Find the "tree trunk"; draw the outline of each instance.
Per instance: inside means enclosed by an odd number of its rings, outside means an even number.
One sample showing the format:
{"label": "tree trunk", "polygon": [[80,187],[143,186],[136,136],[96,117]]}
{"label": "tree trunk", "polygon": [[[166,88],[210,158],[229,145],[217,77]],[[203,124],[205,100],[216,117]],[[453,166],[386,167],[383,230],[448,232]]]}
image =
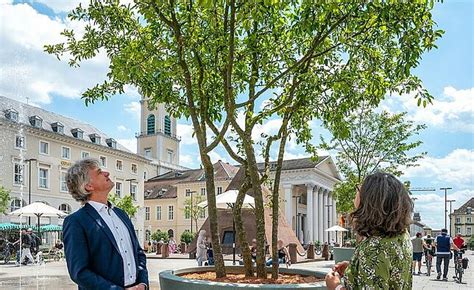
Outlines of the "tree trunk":
{"label": "tree trunk", "polygon": [[208,207],[208,211],[210,224],[211,238],[214,255],[216,276],[217,278],[226,277],[226,272],[223,259],[218,228],[218,221],[217,212],[215,191],[214,176],[214,169],[210,157],[206,154],[201,154],[202,163],[204,168],[206,181],[206,186]]}

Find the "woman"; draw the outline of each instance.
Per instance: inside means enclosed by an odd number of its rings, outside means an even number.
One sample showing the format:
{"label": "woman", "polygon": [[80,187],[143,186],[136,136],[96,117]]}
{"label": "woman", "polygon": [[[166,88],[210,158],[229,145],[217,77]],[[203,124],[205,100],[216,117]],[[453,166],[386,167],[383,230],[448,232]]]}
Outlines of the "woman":
{"label": "woman", "polygon": [[407,230],[410,224],[413,207],[413,203],[404,186],[397,178],[390,174],[379,172],[366,177],[361,188],[357,192],[354,202],[355,210],[349,215],[355,232],[360,238],[353,257],[350,263],[347,261],[337,264],[326,277],[326,284],[329,289],[412,289],[411,265],[412,255],[411,242]]}
{"label": "woman", "polygon": [[207,258],[206,254],[207,250],[206,232],[205,230],[201,230],[198,235],[196,247],[197,247],[196,254],[196,258],[198,265],[198,266],[202,266],[203,262],[208,259]]}
{"label": "woman", "polygon": [[[277,249],[278,255],[278,263],[281,264],[286,262],[287,257],[289,257],[289,254],[281,239],[280,238],[277,242],[278,250]],[[266,262],[266,266],[271,266],[272,264],[272,258],[271,258]]]}

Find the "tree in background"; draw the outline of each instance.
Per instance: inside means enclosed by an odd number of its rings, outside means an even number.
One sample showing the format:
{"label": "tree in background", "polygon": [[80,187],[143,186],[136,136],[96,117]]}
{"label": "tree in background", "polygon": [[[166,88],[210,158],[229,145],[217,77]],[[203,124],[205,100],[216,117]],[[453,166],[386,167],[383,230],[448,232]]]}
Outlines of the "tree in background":
{"label": "tree in background", "polygon": [[135,216],[135,215],[138,210],[139,206],[135,205],[131,196],[132,195],[126,195],[122,198],[115,194],[110,194],[109,197],[109,201],[115,206],[125,211],[129,217],[131,217]]}
{"label": "tree in background", "polygon": [[9,208],[11,198],[10,195],[10,190],[7,190],[5,187],[1,186],[0,187],[0,213],[2,214],[6,214]]}
{"label": "tree in background", "polygon": [[[217,277],[226,276],[217,224],[217,212],[215,198],[214,170],[208,153],[221,143],[230,155],[244,168],[246,178],[240,189],[234,212],[237,233],[240,241],[247,275],[253,275],[250,254],[242,226],[240,211],[245,193],[251,189],[255,198],[255,212],[257,223],[257,277],[266,278],[265,258],[264,201],[261,186],[269,180],[270,158],[277,156],[276,169],[272,182],[272,257],[276,256],[279,180],[287,140],[291,135],[310,152],[315,154],[310,123],[316,117],[328,125],[337,124],[364,100],[376,105],[390,91],[400,93],[416,91],[416,98],[426,103],[432,98],[422,87],[419,79],[411,74],[411,69],[416,66],[423,52],[434,47],[434,42],[443,32],[433,29],[434,24],[430,12],[435,1],[411,1],[400,3],[396,1],[323,1],[317,5],[310,1],[161,1],[145,0],[122,6],[118,1],[94,1],[86,8],[79,6],[69,15],[69,19],[86,21],[85,33],[76,37],[76,31],[64,30],[65,42],[46,46],[46,51],[59,57],[68,54],[70,66],[78,66],[81,61],[92,58],[102,51],[110,58],[108,80],[87,90],[83,95],[86,105],[97,100],[105,100],[118,93],[122,93],[126,84],[137,86],[150,105],[165,103],[169,112],[175,116],[191,119],[199,148],[200,158],[205,172],[208,209]],[[263,136],[261,144],[254,139],[255,127],[275,118],[282,120],[276,133]],[[257,160],[260,154],[265,161],[264,174],[260,175]],[[278,265],[274,264],[272,277],[277,278]],[[357,87],[363,94],[352,94]]]}
{"label": "tree in background", "polygon": [[353,210],[353,202],[356,192],[356,187],[361,185],[365,177],[379,170],[388,172],[398,176],[402,175],[401,167],[417,166],[417,161],[425,156],[427,152],[416,153],[412,151],[423,143],[413,139],[427,126],[423,125],[415,125],[412,121],[406,120],[406,113],[392,114],[384,111],[380,113],[373,112],[373,108],[369,106],[363,106],[358,110],[346,117],[343,122],[327,127],[335,136],[327,143],[323,138],[321,148],[336,151],[336,162],[345,180],[337,184],[333,192],[337,201],[337,210],[342,213],[347,213]]}
{"label": "tree in background", "polygon": [[195,228],[195,232],[197,233],[199,229],[198,225],[198,221],[202,214],[205,209],[197,205],[200,203],[205,200],[204,196],[195,194],[193,197],[189,197],[185,199],[184,204],[183,213],[184,211],[185,218],[189,218],[194,222]]}
{"label": "tree in background", "polygon": [[169,240],[169,236],[167,232],[163,232],[159,230],[156,231],[156,232],[151,235],[152,240],[159,242],[160,242],[162,239],[164,243],[167,243]]}

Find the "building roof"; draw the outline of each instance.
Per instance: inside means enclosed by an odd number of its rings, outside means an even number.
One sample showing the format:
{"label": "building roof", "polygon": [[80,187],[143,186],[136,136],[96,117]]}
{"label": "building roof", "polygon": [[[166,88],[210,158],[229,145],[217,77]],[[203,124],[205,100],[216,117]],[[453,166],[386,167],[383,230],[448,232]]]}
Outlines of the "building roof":
{"label": "building roof", "polygon": [[[318,157],[315,161],[314,159],[310,157],[297,159],[285,160],[283,160],[282,166],[282,170],[290,170],[305,169],[314,168],[319,164],[325,160],[328,156],[318,156]],[[270,162],[270,170],[272,171],[276,170],[276,161],[272,161],[274,162]],[[264,163],[258,163],[258,167],[260,171],[264,169]]]}
{"label": "building roof", "polygon": [[466,214],[467,210],[467,209],[469,206],[472,210],[473,215],[474,213],[474,197],[473,197],[464,204],[459,208],[454,210],[453,213],[454,214]]}
{"label": "building roof", "polygon": [[[26,104],[0,95],[0,118],[9,121],[6,116],[7,111],[13,109],[18,113],[18,123],[32,127],[30,123],[30,117],[37,116],[42,119],[42,124],[40,129],[50,132],[67,136],[76,139],[71,131],[77,128],[83,131],[83,139],[77,139],[87,142],[93,143],[89,136],[94,136],[94,133],[100,137],[100,145],[110,148],[106,143],[106,139],[111,138],[104,133],[91,125],[81,121],[77,120],[45,110],[41,108]],[[51,125],[58,122],[64,126],[64,134],[54,132]],[[118,142],[116,144],[116,149],[129,153],[133,153]]]}
{"label": "building roof", "polygon": [[[180,184],[198,182],[202,182],[206,180],[204,170],[202,169],[178,170],[174,170],[158,176],[151,178],[145,182],[144,186],[145,188],[145,199],[154,199],[177,198],[177,185]],[[215,177],[215,181],[229,180],[233,179],[239,169],[239,168],[219,160],[219,161],[213,164]]]}

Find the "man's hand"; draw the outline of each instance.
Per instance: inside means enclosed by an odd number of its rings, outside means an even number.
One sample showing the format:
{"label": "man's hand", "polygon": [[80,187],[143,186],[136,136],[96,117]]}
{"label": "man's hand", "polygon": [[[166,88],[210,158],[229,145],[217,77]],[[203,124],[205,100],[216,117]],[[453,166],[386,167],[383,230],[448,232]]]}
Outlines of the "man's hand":
{"label": "man's hand", "polygon": [[333,271],[338,273],[341,277],[344,274],[346,269],[349,265],[349,261],[343,261],[335,265],[332,269]]}
{"label": "man's hand", "polygon": [[325,278],[326,285],[328,290],[334,290],[337,286],[341,284],[340,279],[340,277],[338,273],[333,271],[333,272],[328,273]]}
{"label": "man's hand", "polygon": [[142,283],[142,284],[137,285],[132,287],[126,288],[126,290],[146,290],[146,285]]}

